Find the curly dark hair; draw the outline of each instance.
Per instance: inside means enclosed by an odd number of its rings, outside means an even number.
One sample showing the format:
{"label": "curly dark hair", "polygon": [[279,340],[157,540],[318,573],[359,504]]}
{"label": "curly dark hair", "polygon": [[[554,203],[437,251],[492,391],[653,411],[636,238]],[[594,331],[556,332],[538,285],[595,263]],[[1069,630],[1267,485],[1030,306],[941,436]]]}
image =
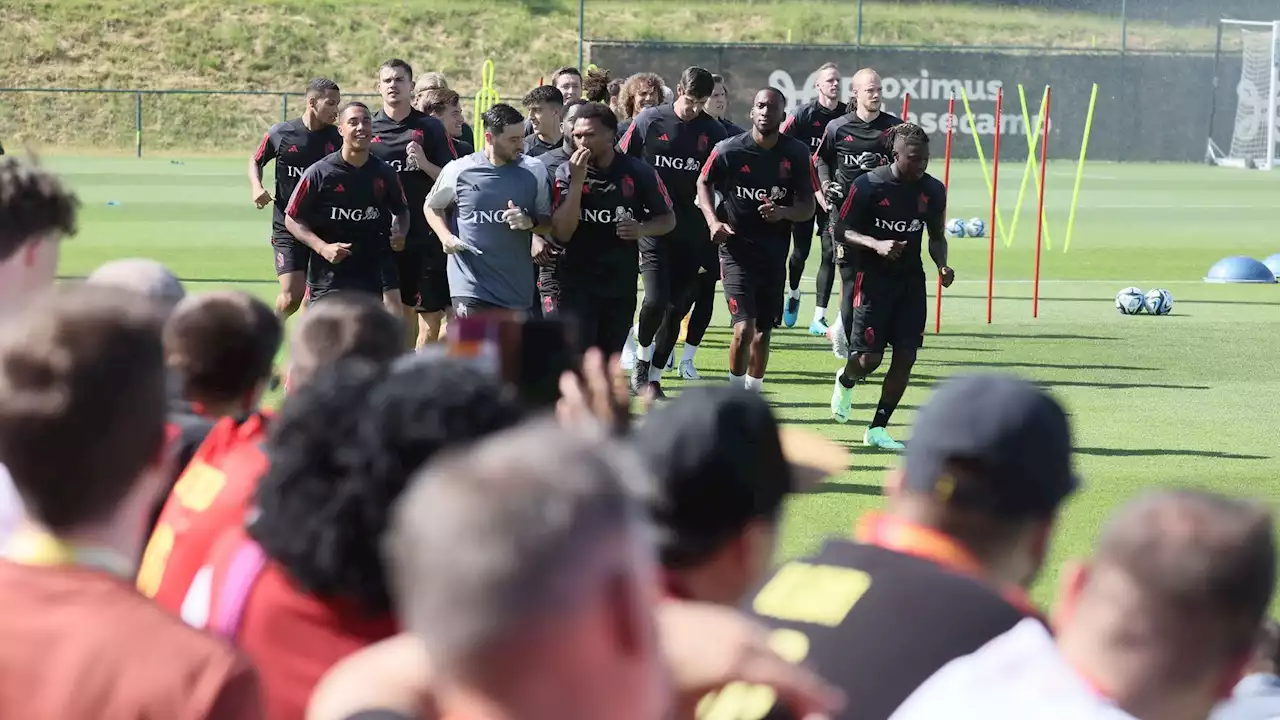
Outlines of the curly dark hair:
{"label": "curly dark hair", "polygon": [[591,68],[583,79],[583,89],[585,98],[591,102],[608,103],[610,96],[610,86],[612,82],[609,70],[601,68]]}
{"label": "curly dark hair", "polygon": [[293,580],[313,595],[354,600],[370,617],[391,611],[391,605],[378,543],[388,524],[392,506],[407,485],[410,475],[442,449],[460,445],[515,425],[524,417],[515,397],[497,379],[459,360],[439,359],[385,367],[358,360],[344,361],[321,371],[315,380],[287,399],[265,446],[271,464],[256,493],[257,512],[247,531]]}
{"label": "curly dark hair", "polygon": [[929,142],[928,134],[919,126],[912,123],[904,122],[892,127],[891,132],[895,142],[899,139],[908,144],[922,144],[927,146]]}

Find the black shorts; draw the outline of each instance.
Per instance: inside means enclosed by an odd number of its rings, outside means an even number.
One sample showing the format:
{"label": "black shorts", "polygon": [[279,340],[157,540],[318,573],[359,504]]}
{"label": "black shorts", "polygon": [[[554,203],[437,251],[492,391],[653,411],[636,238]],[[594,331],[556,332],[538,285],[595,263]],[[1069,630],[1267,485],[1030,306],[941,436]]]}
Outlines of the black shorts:
{"label": "black shorts", "polygon": [[888,345],[897,348],[922,348],[927,318],[927,298],[923,276],[917,278],[859,272],[855,273],[851,299],[851,311],[842,315],[851,353],[880,353]]}
{"label": "black shorts", "polygon": [[561,292],[558,269],[558,258],[554,258],[550,266],[538,266],[537,287],[542,311],[544,316],[553,316],[559,311]]}
{"label": "black shorts", "polygon": [[575,285],[569,283],[559,296],[559,311],[576,329],[579,351],[597,346],[607,357],[622,350],[633,325],[637,302],[636,293],[627,293],[612,297],[604,297],[585,289],[575,291]]}
{"label": "black shorts", "polygon": [[771,258],[762,254],[734,252],[722,247],[720,254],[721,278],[724,295],[734,324],[753,318],[760,329],[771,328],[782,307],[786,272],[786,256]]}
{"label": "black shorts", "polygon": [[403,250],[394,254],[399,282],[399,290],[402,304],[416,309],[419,305],[419,291],[425,268],[425,251],[421,246],[414,244],[407,244]]}
{"label": "black shorts", "polygon": [[[667,290],[667,302],[673,306],[678,306],[692,289],[707,256],[706,247],[699,242],[682,239],[656,238],[658,239],[643,239],[640,245],[640,272],[645,273],[656,273]],[[712,245],[709,240],[703,240],[708,245]]]}
{"label": "black shorts", "polygon": [[306,272],[311,258],[315,253],[302,242],[297,240],[290,235],[274,233],[271,242],[274,253],[274,262],[277,276],[298,272]]}
{"label": "black shorts", "polygon": [[451,306],[451,298],[447,273],[447,260],[443,252],[438,253],[428,252],[418,286],[415,308],[420,313],[433,313],[445,311]]}

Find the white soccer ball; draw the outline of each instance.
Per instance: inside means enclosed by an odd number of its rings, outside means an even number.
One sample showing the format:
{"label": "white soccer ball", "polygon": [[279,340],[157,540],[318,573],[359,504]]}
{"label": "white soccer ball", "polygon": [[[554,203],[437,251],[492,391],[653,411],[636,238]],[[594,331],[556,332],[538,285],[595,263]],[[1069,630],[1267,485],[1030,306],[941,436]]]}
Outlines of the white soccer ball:
{"label": "white soccer ball", "polygon": [[1144,309],[1145,297],[1143,292],[1140,288],[1134,287],[1129,287],[1122,290],[1116,295],[1115,304],[1118,310],[1122,313],[1128,315],[1139,314]]}
{"label": "white soccer ball", "polygon": [[972,237],[983,237],[986,229],[984,220],[982,218],[974,217],[967,221],[965,224],[967,234]]}
{"label": "white soccer ball", "polygon": [[953,237],[962,238],[966,236],[966,224],[959,218],[953,218],[947,222],[946,228],[946,232]]}
{"label": "white soccer ball", "polygon": [[1171,294],[1168,290],[1156,288],[1149,291],[1144,298],[1144,307],[1149,314],[1156,315],[1166,315],[1170,313],[1173,305],[1173,299]]}

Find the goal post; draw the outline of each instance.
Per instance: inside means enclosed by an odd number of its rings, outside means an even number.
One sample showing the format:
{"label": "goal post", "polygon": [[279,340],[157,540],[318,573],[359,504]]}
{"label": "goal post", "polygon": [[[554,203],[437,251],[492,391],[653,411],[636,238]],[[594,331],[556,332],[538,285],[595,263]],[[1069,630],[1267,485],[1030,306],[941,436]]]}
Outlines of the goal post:
{"label": "goal post", "polygon": [[1210,136],[1207,141],[1206,159],[1212,163],[1223,166],[1271,170],[1280,160],[1280,129],[1277,115],[1280,110],[1280,20],[1268,22],[1220,19],[1218,29],[1218,39],[1215,57],[1215,87],[1218,81],[1217,70],[1224,54],[1223,43],[1224,36],[1238,41],[1241,53],[1241,70],[1234,89],[1236,102],[1229,143],[1225,150],[1213,140],[1213,124],[1218,113],[1216,92],[1210,119]]}

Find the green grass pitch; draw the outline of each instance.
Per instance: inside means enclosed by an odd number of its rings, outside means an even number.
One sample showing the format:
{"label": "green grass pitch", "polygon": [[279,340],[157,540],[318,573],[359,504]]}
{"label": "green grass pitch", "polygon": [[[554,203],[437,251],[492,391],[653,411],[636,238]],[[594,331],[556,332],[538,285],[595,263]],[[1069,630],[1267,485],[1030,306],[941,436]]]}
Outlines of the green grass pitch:
{"label": "green grass pitch", "polygon": [[[954,374],[978,371],[1012,372],[1033,380],[1054,392],[1072,414],[1079,468],[1086,485],[1062,516],[1049,565],[1036,589],[1036,599],[1047,603],[1061,561],[1087,553],[1113,507],[1149,487],[1188,485],[1257,498],[1276,507],[1280,489],[1280,286],[1209,285],[1200,281],[1213,261],[1239,253],[1261,258],[1280,251],[1280,178],[1273,174],[1195,166],[1090,164],[1086,170],[1071,251],[1062,251],[1075,164],[1060,160],[1049,167],[1047,213],[1054,247],[1043,254],[1040,317],[1032,320],[1030,296],[1035,240],[1034,205],[1027,201],[1012,248],[997,249],[994,323],[985,323],[987,239],[952,240],[951,253],[958,281],[945,295],[942,334],[933,335],[933,317],[911,386],[891,425],[898,438],[908,439],[912,416],[933,385]],[[80,235],[65,245],[60,274],[75,277],[114,257],[145,256],[160,259],[186,280],[191,291],[232,285],[270,299],[276,293],[269,238],[270,210],[255,211],[249,199],[244,158],[168,160],[53,157],[46,161],[75,187],[84,203]],[[828,404],[837,361],[825,342],[798,328],[776,332],[765,392],[785,421],[814,428],[851,447],[854,460],[848,472],[789,505],[781,548],[787,557],[809,550],[831,533],[847,533],[860,513],[881,503],[881,477],[896,458],[861,447],[861,436],[879,398],[876,379],[856,391],[856,422],[840,427],[829,418]],[[953,167],[950,217],[987,216],[988,195],[977,164]],[[1113,307],[1113,295],[1128,285],[1169,288],[1175,299],[1172,316],[1121,316]],[[697,360],[702,374],[714,383],[726,377],[727,311],[721,306]],[[1010,164],[1000,190],[1006,223],[1010,221],[1022,167]],[[805,325],[812,314],[812,280],[805,281],[801,322]],[[816,270],[816,246],[807,273]]]}

